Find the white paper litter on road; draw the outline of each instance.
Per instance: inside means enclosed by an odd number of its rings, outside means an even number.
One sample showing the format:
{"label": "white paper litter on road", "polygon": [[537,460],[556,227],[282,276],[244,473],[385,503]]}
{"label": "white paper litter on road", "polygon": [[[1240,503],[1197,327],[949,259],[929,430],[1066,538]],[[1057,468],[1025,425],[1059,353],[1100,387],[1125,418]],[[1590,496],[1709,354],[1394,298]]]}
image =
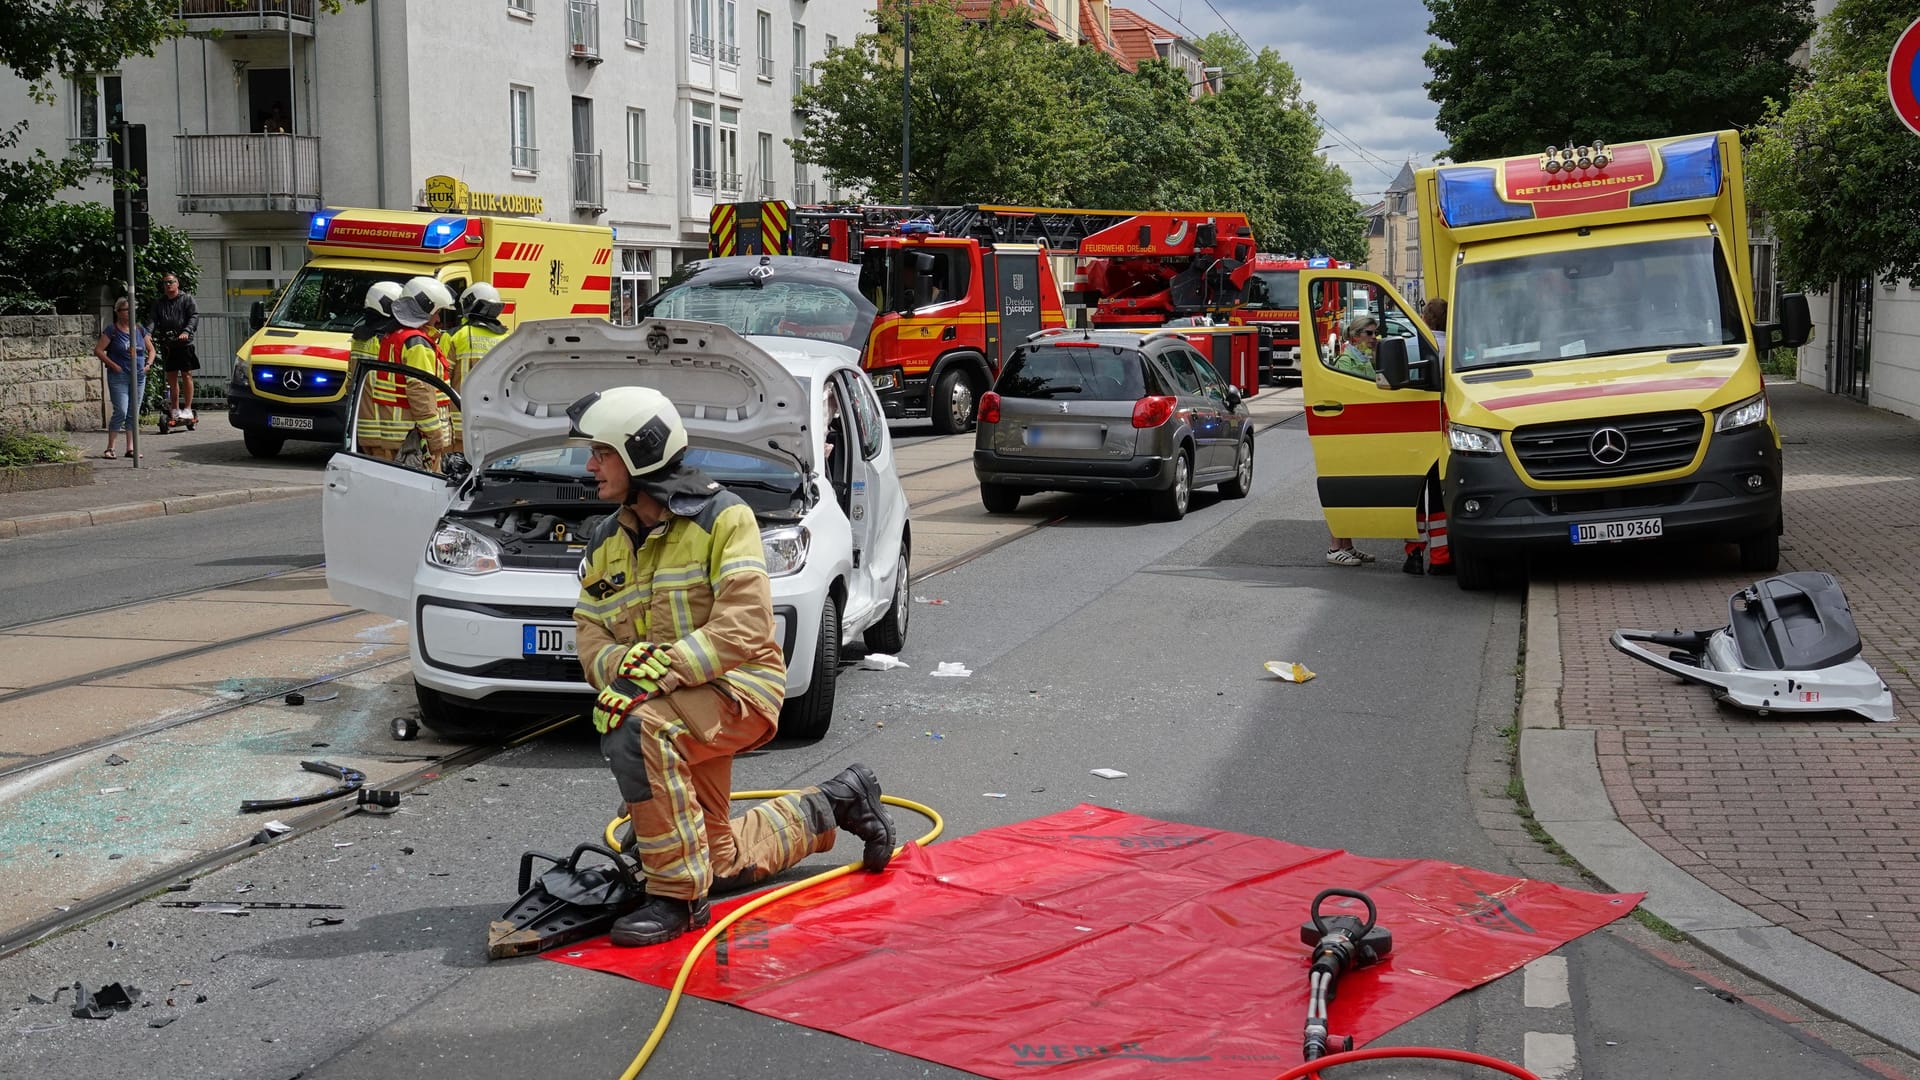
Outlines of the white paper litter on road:
{"label": "white paper litter on road", "polygon": [[949,603],[947,600],[939,598],[932,598],[921,596],[915,596],[913,601],[920,604],[937,605],[945,605]]}
{"label": "white paper litter on road", "polygon": [[1108,779],[1126,778],[1129,775],[1125,772],[1110,768],[1096,768],[1091,770],[1092,775]]}
{"label": "white paper litter on road", "polygon": [[958,662],[941,662],[931,674],[942,677],[969,677],[973,672],[962,663]]}
{"label": "white paper litter on road", "polygon": [[868,653],[861,660],[858,666],[867,670],[884,671],[908,667],[907,663],[892,655],[880,653]]}
{"label": "white paper litter on road", "polygon": [[263,827],[266,830],[276,834],[283,834],[291,831],[293,827],[277,819],[266,821]]}
{"label": "white paper litter on road", "polygon": [[1000,799],[1004,799],[1008,797],[1006,792],[985,792],[982,797]]}

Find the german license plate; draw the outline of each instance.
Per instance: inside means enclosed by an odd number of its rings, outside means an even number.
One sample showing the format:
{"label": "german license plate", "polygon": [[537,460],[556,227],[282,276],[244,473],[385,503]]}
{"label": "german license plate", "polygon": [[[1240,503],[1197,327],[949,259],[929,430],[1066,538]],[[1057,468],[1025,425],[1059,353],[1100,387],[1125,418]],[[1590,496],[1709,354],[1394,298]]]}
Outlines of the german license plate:
{"label": "german license plate", "polygon": [[523,624],[523,656],[528,657],[540,656],[571,657],[577,656],[576,637],[576,627],[570,624]]}
{"label": "german license plate", "polygon": [[1026,446],[1037,448],[1080,449],[1095,448],[1103,444],[1102,430],[1090,425],[1035,425],[1027,429],[1025,435]]}
{"label": "german license plate", "polygon": [[1576,545],[1656,538],[1661,537],[1663,530],[1662,518],[1657,517],[1595,523],[1578,523],[1570,526],[1571,541]]}
{"label": "german license plate", "polygon": [[314,430],[314,420],[309,417],[299,417],[269,416],[267,425],[271,428],[291,430]]}

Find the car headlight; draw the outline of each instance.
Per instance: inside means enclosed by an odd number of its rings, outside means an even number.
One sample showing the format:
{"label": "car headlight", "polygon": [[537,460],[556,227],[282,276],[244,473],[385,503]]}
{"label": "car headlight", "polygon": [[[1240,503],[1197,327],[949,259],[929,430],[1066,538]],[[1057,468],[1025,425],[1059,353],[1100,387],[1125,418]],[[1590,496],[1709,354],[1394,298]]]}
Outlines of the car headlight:
{"label": "car headlight", "polygon": [[1765,421],[1768,415],[1768,401],[1763,393],[1722,409],[1718,411],[1714,429],[1715,433],[1731,431],[1751,426]]}
{"label": "car headlight", "polygon": [[1500,435],[1496,432],[1458,424],[1448,424],[1449,442],[1452,450],[1457,453],[1470,454],[1498,454],[1502,452]]}
{"label": "car headlight", "polygon": [[500,548],[494,541],[466,526],[455,522],[448,522],[441,525],[432,536],[426,548],[425,557],[429,564],[463,574],[484,574],[500,570]]}
{"label": "car headlight", "polygon": [[870,372],[870,380],[875,390],[885,390],[894,389],[899,386],[899,375],[897,371]]}
{"label": "car headlight", "polygon": [[810,544],[810,530],[803,526],[790,526],[763,530],[761,536],[765,551],[767,571],[770,577],[780,577],[796,573],[804,567]]}
{"label": "car headlight", "polygon": [[231,372],[230,379],[231,385],[244,387],[250,385],[250,367],[248,362],[245,358],[236,355]]}

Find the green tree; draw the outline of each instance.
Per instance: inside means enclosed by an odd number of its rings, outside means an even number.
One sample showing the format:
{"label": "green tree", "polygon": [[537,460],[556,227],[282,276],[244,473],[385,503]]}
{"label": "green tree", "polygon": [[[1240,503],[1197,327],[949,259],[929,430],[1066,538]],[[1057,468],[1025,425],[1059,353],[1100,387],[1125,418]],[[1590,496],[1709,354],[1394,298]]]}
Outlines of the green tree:
{"label": "green tree", "polygon": [[[7,242],[0,246],[0,313],[89,313],[95,310],[101,288],[120,292],[126,275],[125,256],[110,208],[98,203],[55,202],[10,216],[5,226]],[[183,289],[190,292],[198,286],[198,275],[186,232],[169,227],[154,226],[150,242],[136,251],[137,294],[145,304],[160,293],[160,280],[169,269],[179,275]]]}
{"label": "green tree", "polygon": [[1795,74],[1790,59],[1811,33],[1810,0],[1633,0],[1618,4],[1581,3],[1570,0],[1425,0],[1432,15],[1429,32],[1440,41],[1424,54],[1434,78],[1425,85],[1438,107],[1437,127],[1451,140],[1447,152],[1456,162],[1538,152],[1546,146],[1599,139],[1613,142],[1749,126],[1762,115],[1768,99],[1783,96]]}
{"label": "green tree", "polygon": [[1360,206],[1352,199],[1349,176],[1313,153],[1324,133],[1314,105],[1303,98],[1299,81],[1292,68],[1270,47],[1254,53],[1228,33],[1215,33],[1199,41],[1208,65],[1226,72],[1220,92],[1202,98],[1197,107],[1204,126],[1212,132],[1219,174],[1214,181],[1216,201],[1247,212],[1263,251],[1323,255],[1357,261],[1365,258],[1365,228]]}
{"label": "green tree", "polygon": [[1887,95],[1887,63],[1897,36],[1916,14],[1910,2],[1891,0],[1842,0],[1825,19],[1810,63],[1810,79],[1784,104],[1775,101],[1750,136],[1746,161],[1749,201],[1765,214],[1779,240],[1779,278],[1787,289],[1825,289],[1841,278],[1879,276],[1885,281],[1920,278],[1920,192],[1913,179],[1920,174],[1920,137],[1899,123]]}

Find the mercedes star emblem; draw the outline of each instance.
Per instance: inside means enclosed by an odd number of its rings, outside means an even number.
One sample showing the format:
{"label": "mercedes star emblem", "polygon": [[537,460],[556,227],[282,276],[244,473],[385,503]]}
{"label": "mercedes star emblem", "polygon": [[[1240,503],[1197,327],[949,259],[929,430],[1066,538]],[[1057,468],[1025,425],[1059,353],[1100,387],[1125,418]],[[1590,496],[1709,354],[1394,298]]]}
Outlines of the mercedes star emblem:
{"label": "mercedes star emblem", "polygon": [[299,390],[302,385],[302,377],[298,369],[288,369],[282,377],[282,385],[291,390]]}
{"label": "mercedes star emblem", "polygon": [[1589,442],[1589,452],[1595,461],[1604,466],[1615,466],[1625,460],[1629,446],[1628,439],[1622,431],[1613,427],[1603,427],[1594,433]]}

